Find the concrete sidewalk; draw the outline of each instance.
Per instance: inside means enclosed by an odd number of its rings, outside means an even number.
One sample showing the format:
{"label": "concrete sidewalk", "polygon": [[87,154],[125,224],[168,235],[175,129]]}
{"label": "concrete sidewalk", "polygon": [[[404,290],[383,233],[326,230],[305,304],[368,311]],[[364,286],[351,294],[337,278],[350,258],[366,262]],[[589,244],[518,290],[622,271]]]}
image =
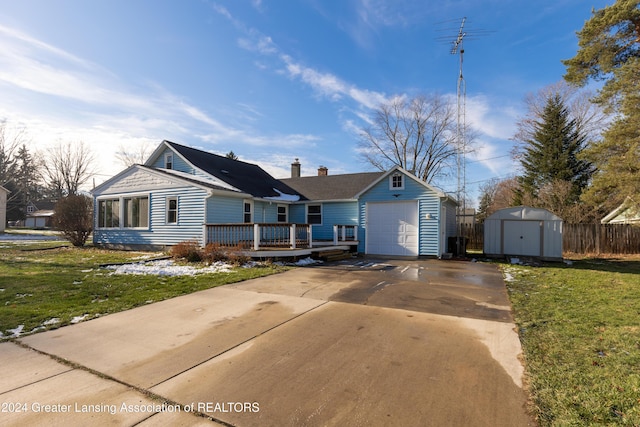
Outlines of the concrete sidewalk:
{"label": "concrete sidewalk", "polygon": [[[424,274],[415,274],[399,264],[390,271],[348,271],[332,268],[301,268],[277,275],[195,293],[63,328],[0,344],[5,374],[0,379],[0,400],[6,406],[0,414],[1,425],[228,425],[239,426],[410,425],[525,426],[534,424],[525,412],[526,396],[521,387],[522,367],[518,361],[519,343],[511,322],[484,319],[485,312],[469,311],[477,318],[444,315],[423,310],[394,307],[407,298],[405,290],[419,286],[458,289],[464,303],[460,311],[468,311],[468,295],[477,293],[479,275],[493,275],[503,283],[497,270],[468,274],[472,288],[432,279],[438,265],[417,261]],[[335,300],[349,289],[368,289],[369,297],[359,303]],[[479,301],[479,307],[491,310],[505,306],[488,286],[481,294],[493,302]],[[447,301],[457,301],[451,293]],[[412,299],[408,306],[420,304]],[[434,300],[424,302],[427,308]]]}

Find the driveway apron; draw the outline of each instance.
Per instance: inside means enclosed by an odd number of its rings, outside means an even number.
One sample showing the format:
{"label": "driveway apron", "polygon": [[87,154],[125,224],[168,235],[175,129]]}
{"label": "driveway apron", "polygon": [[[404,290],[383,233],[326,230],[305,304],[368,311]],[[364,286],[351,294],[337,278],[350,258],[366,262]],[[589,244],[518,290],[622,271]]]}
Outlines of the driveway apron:
{"label": "driveway apron", "polygon": [[[0,413],[1,425],[25,425],[24,421],[45,420],[52,425],[116,424],[121,425],[342,426],[450,426],[518,426],[535,425],[526,412],[526,394],[522,389],[523,368],[519,361],[520,347],[501,274],[494,265],[452,261],[359,259],[307,268],[298,268],[281,274],[207,290],[20,339],[18,343],[0,343],[0,357],[7,362],[10,374],[0,380],[0,401],[25,401],[27,412]],[[36,411],[41,405],[58,405],[62,408],[89,408],[87,412]]]}

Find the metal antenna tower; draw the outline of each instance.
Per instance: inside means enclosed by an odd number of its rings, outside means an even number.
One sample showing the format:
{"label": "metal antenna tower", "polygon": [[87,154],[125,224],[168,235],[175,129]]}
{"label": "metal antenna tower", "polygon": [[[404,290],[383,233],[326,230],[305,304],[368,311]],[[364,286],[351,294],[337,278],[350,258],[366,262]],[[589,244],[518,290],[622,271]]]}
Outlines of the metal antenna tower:
{"label": "metal antenna tower", "polygon": [[[456,242],[458,255],[462,247],[460,240],[462,228],[466,212],[466,165],[467,141],[466,108],[466,83],[463,72],[464,46],[465,40],[474,39],[480,36],[487,35],[494,32],[481,29],[470,31],[464,27],[467,22],[467,18],[463,17],[461,21],[457,20],[444,21],[439,24],[448,26],[437,29],[445,35],[436,38],[451,46],[450,53],[454,55],[459,55],[459,70],[457,82],[457,116],[455,142],[457,154],[456,158],[457,168],[457,199],[461,206],[458,207],[456,216],[457,230],[457,237]],[[448,27],[449,23],[460,23],[459,27]],[[452,30],[458,30],[454,37],[450,36]]]}
{"label": "metal antenna tower", "polygon": [[459,53],[459,73],[457,83],[457,112],[456,133],[457,155],[457,197],[458,203],[462,203],[462,211],[460,211],[460,205],[458,205],[456,243],[457,254],[460,255],[461,251],[461,242],[462,226],[466,213],[466,84],[463,73],[464,39],[467,34],[464,31],[464,26],[467,18],[463,16],[458,33],[453,43],[450,53],[454,55]]}

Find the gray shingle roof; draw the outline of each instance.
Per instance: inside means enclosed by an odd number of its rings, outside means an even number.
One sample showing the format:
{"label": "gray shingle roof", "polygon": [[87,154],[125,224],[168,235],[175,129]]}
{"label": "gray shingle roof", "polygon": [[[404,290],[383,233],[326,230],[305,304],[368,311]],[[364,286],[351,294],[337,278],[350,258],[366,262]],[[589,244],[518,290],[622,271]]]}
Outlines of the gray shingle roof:
{"label": "gray shingle roof", "polygon": [[343,200],[352,199],[357,194],[383,175],[385,172],[369,172],[365,173],[359,173],[338,175],[316,176],[302,177],[282,179],[280,181],[300,194],[309,200]]}

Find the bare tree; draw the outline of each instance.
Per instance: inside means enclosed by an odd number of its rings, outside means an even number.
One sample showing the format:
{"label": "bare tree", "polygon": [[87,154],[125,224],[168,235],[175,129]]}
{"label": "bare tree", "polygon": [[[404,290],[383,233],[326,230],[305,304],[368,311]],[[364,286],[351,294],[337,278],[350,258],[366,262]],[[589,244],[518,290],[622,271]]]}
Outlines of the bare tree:
{"label": "bare tree", "polygon": [[94,155],[84,143],[82,141],[74,143],[68,142],[65,143],[61,142],[52,148],[45,157],[43,172],[44,179],[56,199],[72,195],[76,195],[81,185],[85,183],[94,173]]}
{"label": "bare tree", "polygon": [[387,103],[380,105],[376,111],[371,125],[361,130],[360,137],[361,154],[366,162],[383,171],[398,165],[411,172],[427,183],[446,174],[457,154],[455,141],[456,109],[444,98],[438,95],[429,96],[418,96],[414,98],[396,97]]}
{"label": "bare tree", "polygon": [[147,159],[151,153],[152,148],[149,142],[145,142],[135,147],[129,148],[124,145],[120,145],[117,153],[116,151],[115,157],[122,163],[124,167],[128,167],[137,164],[143,164]]}
{"label": "bare tree", "polygon": [[504,179],[493,178],[480,187],[481,192],[478,217],[482,221],[498,210],[519,204],[518,202],[519,184],[516,177],[512,177]]}

